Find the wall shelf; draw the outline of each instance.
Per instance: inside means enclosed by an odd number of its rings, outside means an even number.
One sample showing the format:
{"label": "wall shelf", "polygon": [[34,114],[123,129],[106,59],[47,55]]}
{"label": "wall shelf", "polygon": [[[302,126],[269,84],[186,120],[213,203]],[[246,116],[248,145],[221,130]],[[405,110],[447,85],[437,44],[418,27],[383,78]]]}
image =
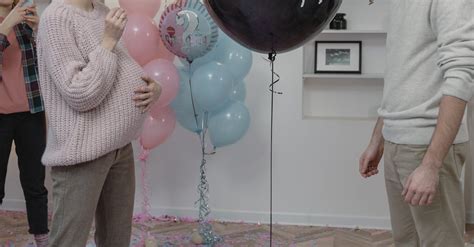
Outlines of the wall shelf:
{"label": "wall shelf", "polygon": [[373,34],[386,35],[388,31],[384,30],[380,29],[381,30],[331,30],[327,29],[323,31],[322,30],[322,34]]}
{"label": "wall shelf", "polygon": [[388,34],[389,20],[387,15],[390,4],[390,0],[376,0],[377,4],[372,5],[362,4],[358,1],[343,1],[338,13],[346,13],[347,25],[347,30],[336,30],[327,28],[314,38],[315,41],[362,41],[362,74],[340,73],[315,73],[316,54],[314,42],[307,43],[303,48],[303,69],[301,75],[303,86],[302,92],[303,100],[302,118],[307,121],[331,120],[338,122],[352,121],[373,122],[378,116],[377,110],[380,106],[383,94],[386,55],[386,46]]}
{"label": "wall shelf", "polygon": [[365,73],[361,74],[304,74],[303,77],[305,79],[315,79],[319,78],[332,79],[378,79],[382,80],[384,78],[384,74],[382,73]]}
{"label": "wall shelf", "polygon": [[377,116],[367,117],[342,117],[324,116],[303,116],[303,119],[306,120],[318,120],[337,121],[367,121],[372,122],[377,120]]}

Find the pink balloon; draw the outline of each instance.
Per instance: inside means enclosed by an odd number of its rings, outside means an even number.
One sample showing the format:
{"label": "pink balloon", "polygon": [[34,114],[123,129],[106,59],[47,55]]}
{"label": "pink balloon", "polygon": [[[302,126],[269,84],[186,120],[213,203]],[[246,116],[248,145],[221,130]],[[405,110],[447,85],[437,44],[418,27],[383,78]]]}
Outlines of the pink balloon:
{"label": "pink balloon", "polygon": [[155,148],[162,144],[170,137],[174,130],[176,125],[176,116],[173,110],[169,107],[161,108],[161,111],[154,116],[148,115],[145,121],[140,139],[140,143],[146,150],[150,150]]}
{"label": "pink balloon", "polygon": [[161,108],[170,104],[177,95],[179,90],[179,74],[174,64],[168,60],[160,59],[156,59],[147,64],[144,68],[145,73],[160,84],[162,89],[161,95],[159,99],[153,106],[153,108]]}
{"label": "pink balloon", "polygon": [[126,10],[128,15],[129,14],[140,14],[145,15],[151,18],[155,17],[160,8],[161,4],[161,0],[119,0],[119,2],[120,6]]}
{"label": "pink balloon", "polygon": [[159,41],[159,51],[158,58],[165,59],[173,62],[176,56],[168,50],[164,44],[163,43],[161,38]]}
{"label": "pink balloon", "polygon": [[154,22],[151,18],[145,16],[135,15],[128,16],[128,21],[123,37],[126,47],[130,55],[142,66],[143,66],[154,59],[158,58],[160,54],[160,46],[159,48],[160,40],[159,31]]}

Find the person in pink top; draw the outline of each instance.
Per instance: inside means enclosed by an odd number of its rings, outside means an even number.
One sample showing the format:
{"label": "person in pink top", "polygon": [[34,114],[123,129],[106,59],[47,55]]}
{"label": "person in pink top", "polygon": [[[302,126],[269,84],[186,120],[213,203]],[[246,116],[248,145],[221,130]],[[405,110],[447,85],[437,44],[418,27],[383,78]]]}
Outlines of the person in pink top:
{"label": "person in pink top", "polygon": [[47,146],[42,160],[45,165],[51,167],[54,207],[50,238],[50,247],[84,247],[88,241],[89,231],[95,218],[95,235],[96,245],[102,247],[128,247],[130,242],[135,189],[134,158],[131,143],[137,136],[143,124],[146,112],[160,95],[161,89],[158,83],[144,76],[144,71],[129,55],[121,39],[127,20],[127,16],[124,10],[118,8],[110,10],[97,0],[54,0],[42,14],[38,34],[38,56],[41,91],[43,96],[47,114],[48,132]]}
{"label": "person in pink top", "polygon": [[29,232],[35,235],[37,247],[46,247],[48,243],[48,211],[47,206],[48,200],[47,196],[48,192],[44,185],[45,175],[45,169],[41,162],[41,158],[45,149],[46,141],[46,129],[44,107],[38,83],[38,74],[34,35],[37,28],[39,19],[34,5],[22,6],[23,2],[17,3],[12,0],[0,0],[0,205],[3,201],[8,163],[13,141],[15,142],[16,152],[18,156],[18,164],[20,172],[20,179],[26,203],[29,227]]}

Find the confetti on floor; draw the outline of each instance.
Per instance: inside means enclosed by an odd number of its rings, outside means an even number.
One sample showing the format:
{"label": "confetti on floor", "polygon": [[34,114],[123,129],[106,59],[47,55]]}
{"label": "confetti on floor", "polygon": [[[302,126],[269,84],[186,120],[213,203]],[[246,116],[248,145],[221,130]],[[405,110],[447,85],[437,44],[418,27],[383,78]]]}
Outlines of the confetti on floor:
{"label": "confetti on floor", "polygon": [[[378,230],[348,229],[324,227],[274,225],[273,246],[298,247],[383,247],[393,246],[391,235],[390,231]],[[134,222],[131,247],[176,247],[195,246],[191,241],[192,234],[197,228],[197,224],[193,219],[165,216],[142,223]],[[260,224],[213,222],[214,230],[225,239],[217,247],[228,247],[233,246],[240,247],[269,246],[269,226]],[[31,236],[27,234],[27,224],[26,215],[21,212],[0,211],[0,247],[35,247]],[[468,225],[466,238],[467,242],[466,246],[474,247],[474,225]],[[95,247],[92,229],[91,240],[86,247]],[[149,240],[145,243],[143,242],[144,236]]]}

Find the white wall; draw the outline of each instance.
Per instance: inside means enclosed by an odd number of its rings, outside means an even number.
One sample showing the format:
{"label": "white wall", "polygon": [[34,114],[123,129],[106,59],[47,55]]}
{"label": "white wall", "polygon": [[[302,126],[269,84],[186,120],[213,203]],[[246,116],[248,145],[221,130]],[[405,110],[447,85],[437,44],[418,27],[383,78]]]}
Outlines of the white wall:
{"label": "white wall", "polygon": [[[274,201],[275,221],[280,223],[374,227],[386,228],[390,225],[382,174],[370,180],[363,180],[358,174],[358,157],[365,147],[370,136],[374,121],[328,120],[303,119],[303,48],[277,57],[276,68],[282,79],[278,87],[285,94],[276,98],[274,184]],[[209,159],[208,168],[208,177],[211,188],[211,205],[213,212],[213,217],[227,220],[268,221],[269,199],[269,162],[270,96],[268,89],[271,74],[269,65],[264,59],[266,55],[254,54],[254,65],[247,79],[248,96],[247,100],[252,116],[252,123],[248,135],[237,144],[218,151],[216,155]],[[150,179],[152,183],[152,205],[154,215],[167,214],[185,216],[196,216],[194,202],[197,198],[197,186],[199,179],[200,152],[198,139],[192,134],[178,127],[171,139],[150,155]],[[7,206],[16,207],[20,205],[14,201],[21,199],[15,160],[12,158],[7,186]],[[364,92],[353,91],[357,95],[363,98]],[[139,190],[137,190],[137,207],[140,201]],[[109,4],[116,4],[116,0],[109,0]]]}
{"label": "white wall", "polygon": [[[302,50],[278,56],[276,68],[282,79],[279,89],[286,93],[278,97],[276,102],[274,194],[276,218],[278,222],[309,224],[359,225],[380,227],[387,226],[387,211],[382,176],[365,182],[358,175],[358,155],[363,149],[370,134],[373,122],[351,122],[302,120]],[[266,221],[269,201],[269,128],[270,96],[268,89],[270,78],[269,65],[263,60],[262,55],[255,54],[254,58],[255,64],[247,80],[248,90],[248,103],[253,118],[251,129],[245,138],[236,145],[219,150],[217,154],[209,160],[208,170],[211,189],[211,205],[218,218],[235,220]],[[197,197],[196,188],[199,176],[198,169],[200,162],[198,139],[190,133],[178,127],[174,136],[151,156],[151,171],[153,183],[153,205],[159,213],[187,214]]]}

